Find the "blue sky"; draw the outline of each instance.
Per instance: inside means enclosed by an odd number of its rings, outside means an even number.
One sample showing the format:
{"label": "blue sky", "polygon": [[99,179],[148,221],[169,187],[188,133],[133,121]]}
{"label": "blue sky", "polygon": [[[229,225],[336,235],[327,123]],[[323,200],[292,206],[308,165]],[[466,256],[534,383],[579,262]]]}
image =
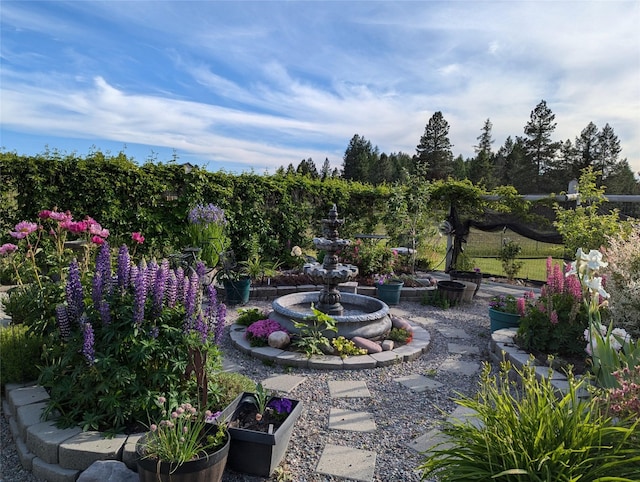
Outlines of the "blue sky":
{"label": "blue sky", "polygon": [[640,168],[640,1],[478,1],[244,2],[130,1],[0,2],[1,25],[0,144],[4,150],[33,155],[48,148],[85,155],[96,148],[111,153],[123,152],[141,162],[151,158],[165,162],[177,155],[180,162],[190,162],[214,170],[266,172],[311,157],[319,168],[326,157],[338,168],[349,141],[356,132],[384,151],[413,153],[430,117],[439,110],[449,123],[454,155],[472,156],[485,119],[493,123],[494,151],[510,136],[521,135],[532,110],[543,98],[556,116],[555,140],[574,139],[592,121],[601,129],[608,122],[620,139],[623,153],[636,173]]}

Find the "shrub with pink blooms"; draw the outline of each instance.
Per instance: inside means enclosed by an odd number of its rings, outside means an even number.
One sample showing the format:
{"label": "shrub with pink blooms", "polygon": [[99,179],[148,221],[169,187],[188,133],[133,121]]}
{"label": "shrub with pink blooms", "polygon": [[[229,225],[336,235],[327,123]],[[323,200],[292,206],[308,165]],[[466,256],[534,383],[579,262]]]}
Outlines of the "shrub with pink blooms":
{"label": "shrub with pink blooms", "polygon": [[588,325],[588,312],[582,301],[582,291],[579,279],[575,276],[565,276],[565,272],[559,264],[553,264],[551,258],[547,259],[547,280],[541,291],[539,298],[529,297],[526,303],[525,312],[521,319],[517,339],[518,345],[527,350],[532,350],[551,355],[564,356],[579,356],[584,355],[584,345],[583,334]]}
{"label": "shrub with pink blooms", "polygon": [[246,337],[252,346],[267,346],[269,335],[274,332],[279,331],[286,331],[278,322],[268,319],[260,320],[253,323],[246,329]]}

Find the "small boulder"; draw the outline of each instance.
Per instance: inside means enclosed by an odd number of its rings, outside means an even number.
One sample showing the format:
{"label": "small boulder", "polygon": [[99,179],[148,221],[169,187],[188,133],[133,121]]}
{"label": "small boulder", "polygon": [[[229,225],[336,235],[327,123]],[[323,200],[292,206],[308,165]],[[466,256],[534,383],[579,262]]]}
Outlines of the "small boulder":
{"label": "small boulder", "polygon": [[412,326],[406,319],[399,317],[395,315],[391,315],[391,319],[392,325],[395,328],[400,328],[412,333],[413,332],[413,328]]}
{"label": "small boulder", "polygon": [[377,353],[382,352],[382,347],[377,343],[362,337],[356,336],[350,340],[359,348],[366,349],[368,354]]}
{"label": "small boulder", "polygon": [[77,480],[77,482],[138,482],[139,478],[137,473],[131,470],[122,462],[115,460],[101,460],[93,463],[84,471],[80,475]]}
{"label": "small boulder", "polygon": [[394,349],[394,341],[392,340],[387,339],[387,340],[382,341],[381,346],[382,350],[385,351],[390,351]]}
{"label": "small boulder", "polygon": [[282,349],[286,348],[290,343],[290,337],[286,332],[282,331],[275,331],[270,334],[268,338],[268,344],[270,347]]}

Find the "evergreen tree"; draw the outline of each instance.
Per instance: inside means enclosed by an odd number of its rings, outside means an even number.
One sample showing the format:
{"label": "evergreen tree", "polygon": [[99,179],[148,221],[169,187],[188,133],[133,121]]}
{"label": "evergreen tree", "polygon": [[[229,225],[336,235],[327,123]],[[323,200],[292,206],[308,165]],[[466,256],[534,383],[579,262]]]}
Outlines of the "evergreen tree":
{"label": "evergreen tree", "polygon": [[481,135],[476,138],[479,142],[477,146],[474,146],[477,154],[483,152],[491,154],[491,146],[494,142],[492,138],[492,124],[489,118],[487,118],[482,129]]}
{"label": "evergreen tree", "polygon": [[343,179],[365,182],[370,182],[370,173],[374,170],[379,157],[378,152],[378,148],[372,146],[371,142],[360,136],[356,133],[350,141],[343,158]]}
{"label": "evergreen tree", "polygon": [[331,167],[328,158],[325,158],[325,160],[321,168],[320,175],[322,181],[326,180],[327,178],[331,176]]}
{"label": "evergreen tree", "polygon": [[546,101],[542,100],[531,113],[529,121],[524,128],[524,132],[527,137],[525,143],[527,160],[535,167],[536,175],[533,179],[536,184],[536,190],[541,183],[541,177],[548,169],[552,167],[555,156],[559,146],[557,142],[552,141],[551,136],[556,127],[555,116],[547,106]]}
{"label": "evergreen tree", "polygon": [[449,133],[449,125],[439,110],[429,119],[419,143],[416,148],[415,165],[416,163],[416,171],[421,172],[429,179],[446,179],[453,171],[453,160],[452,145],[448,137]]}
{"label": "evergreen tree", "polygon": [[296,169],[294,167],[292,163],[290,163],[287,167],[286,174],[289,175],[293,175],[296,173]]}
{"label": "evergreen tree", "polygon": [[599,146],[598,137],[599,139],[599,134],[598,129],[594,123],[590,122],[581,132],[580,136],[575,139],[575,150],[578,156],[576,160],[577,162],[573,167],[573,177],[578,179],[583,169],[590,166],[598,170],[598,168],[595,164],[598,156]]}
{"label": "evergreen tree", "polygon": [[300,175],[305,175],[313,179],[318,179],[319,175],[316,167],[314,162],[313,162],[312,158],[308,158],[307,160],[303,159],[299,164],[297,168],[296,173]]}
{"label": "evergreen tree", "polygon": [[[618,158],[621,151],[620,142],[618,138],[615,134],[613,128],[607,123],[597,137],[598,141],[598,151],[596,156],[595,165],[596,169],[602,172],[603,178],[607,179],[612,172],[612,171],[617,170]],[[624,171],[624,166],[622,166],[620,170]]]}
{"label": "evergreen tree", "polygon": [[465,161],[462,155],[459,155],[454,159],[453,164],[452,177],[458,180],[462,180],[470,178],[468,173],[471,160]]}

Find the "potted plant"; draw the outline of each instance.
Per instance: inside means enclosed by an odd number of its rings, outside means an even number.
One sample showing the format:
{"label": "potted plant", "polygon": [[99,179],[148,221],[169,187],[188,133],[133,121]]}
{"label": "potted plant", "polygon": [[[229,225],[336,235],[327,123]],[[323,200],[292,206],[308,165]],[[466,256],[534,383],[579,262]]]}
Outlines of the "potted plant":
{"label": "potted plant", "polygon": [[520,320],[524,307],[525,298],[520,298],[516,299],[514,295],[499,295],[492,298],[489,304],[489,315],[491,326],[491,332],[505,328],[519,328]]}
{"label": "potted plant", "polygon": [[230,448],[230,437],[225,423],[217,423],[214,415],[209,411],[199,411],[189,403],[184,403],[170,409],[166,398],[160,396],[156,402],[163,419],[149,426],[150,431],[142,437],[135,447],[139,457],[137,465],[140,482],[186,482],[194,480],[221,481]]}
{"label": "potted plant", "polygon": [[224,210],[211,203],[207,205],[198,204],[190,210],[188,216],[189,224],[187,230],[188,237],[192,247],[199,248],[199,258],[206,263],[209,268],[213,268],[218,264],[219,260],[220,254],[224,252],[228,245],[228,239],[225,233],[226,221]]}
{"label": "potted plant", "polygon": [[482,273],[480,269],[476,267],[471,271],[465,271],[453,269],[449,271],[450,280],[454,281],[458,281],[474,283],[476,286],[474,290],[473,295],[474,296],[476,295],[481,285],[483,277]]}
{"label": "potted plant", "polygon": [[220,256],[221,267],[215,275],[218,281],[221,282],[225,290],[226,302],[231,305],[244,304],[248,302],[250,293],[251,279],[246,267],[246,263],[240,263],[237,261],[233,250],[228,250]]}
{"label": "potted plant", "polygon": [[254,393],[245,392],[240,395],[228,406],[224,409],[219,418],[227,423],[228,428],[231,439],[231,444],[228,460],[228,466],[235,471],[265,477],[269,477],[282,460],[286,452],[293,428],[302,411],[302,405],[299,401],[273,395],[258,382]]}
{"label": "potted plant", "polygon": [[377,297],[382,301],[389,305],[395,305],[399,304],[401,292],[404,283],[401,279],[395,278],[387,274],[376,277],[376,287]]}

